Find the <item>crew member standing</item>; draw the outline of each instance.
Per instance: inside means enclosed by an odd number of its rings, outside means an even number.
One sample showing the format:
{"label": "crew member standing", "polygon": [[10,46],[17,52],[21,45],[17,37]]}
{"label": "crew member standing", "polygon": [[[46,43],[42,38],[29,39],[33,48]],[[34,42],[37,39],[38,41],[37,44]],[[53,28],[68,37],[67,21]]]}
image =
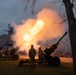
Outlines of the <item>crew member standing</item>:
{"label": "crew member standing", "polygon": [[44,54],[40,46],[39,48],[38,57],[41,64],[43,59],[44,61]]}
{"label": "crew member standing", "polygon": [[7,50],[7,55],[6,53],[7,58],[11,59],[10,58],[11,49],[8,47]]}
{"label": "crew member standing", "polygon": [[31,45],[31,47],[29,51],[29,56],[31,64],[31,67],[34,68],[35,66],[35,62],[36,50],[35,50],[33,45]]}

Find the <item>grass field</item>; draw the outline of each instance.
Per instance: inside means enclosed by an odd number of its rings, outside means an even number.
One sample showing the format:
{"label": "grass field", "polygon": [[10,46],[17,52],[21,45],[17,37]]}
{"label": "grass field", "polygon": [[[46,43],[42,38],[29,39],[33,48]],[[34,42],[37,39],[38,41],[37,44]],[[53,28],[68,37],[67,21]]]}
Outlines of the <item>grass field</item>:
{"label": "grass field", "polygon": [[43,64],[42,65],[36,64],[36,67],[34,68],[30,68],[30,64],[24,64],[24,66],[18,66],[19,60],[0,60],[0,75],[72,75],[72,71],[73,67],[71,63],[61,63],[61,65],[57,67],[53,66],[50,66]]}

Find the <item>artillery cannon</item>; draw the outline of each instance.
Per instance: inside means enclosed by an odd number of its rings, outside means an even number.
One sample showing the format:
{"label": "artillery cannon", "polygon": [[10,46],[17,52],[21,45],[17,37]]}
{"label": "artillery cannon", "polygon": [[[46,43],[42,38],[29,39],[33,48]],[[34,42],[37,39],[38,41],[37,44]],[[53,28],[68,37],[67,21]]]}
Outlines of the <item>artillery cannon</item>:
{"label": "artillery cannon", "polygon": [[[57,43],[56,43],[50,47],[45,49],[43,53],[44,54],[44,58],[42,62],[41,62],[37,59],[36,61],[35,59],[35,63],[48,63],[49,65],[58,66],[60,65],[60,61],[61,62],[59,57],[55,56],[53,56],[55,57],[51,56],[51,52],[52,54],[57,48],[59,44],[59,43],[62,39],[67,33],[66,31],[65,34],[59,39]],[[20,66],[22,66],[24,62],[25,63],[30,63],[30,60],[28,59],[24,60],[20,60],[19,65]]]}
{"label": "artillery cannon", "polygon": [[[9,58],[15,60],[19,59],[19,57],[16,53],[15,55],[16,51],[20,48],[13,48],[13,44],[14,43],[9,43],[9,41],[7,41],[2,45],[4,46],[0,47],[0,58],[4,58],[5,59]],[[7,57],[7,54],[8,56],[7,51],[8,53],[7,48],[10,48],[10,55],[11,56]],[[4,50],[3,47],[6,46],[8,47]],[[12,45],[12,48],[9,47],[11,47]]]}
{"label": "artillery cannon", "polygon": [[[16,47],[18,48],[13,48],[13,46],[14,42],[12,41],[10,37],[11,37],[11,36],[14,32],[14,28],[9,25],[11,24],[8,24],[8,30],[4,30],[8,32],[9,33],[5,36],[8,37],[8,38],[4,41],[6,41],[1,47],[0,48],[0,58],[4,58],[7,59],[8,58],[7,55],[7,48],[10,48],[10,59],[12,59],[16,60],[20,57],[16,54],[14,53],[20,48]],[[2,36],[2,38],[3,38],[3,37]],[[4,48],[5,48],[5,49],[4,50]],[[7,40],[6,42],[7,39],[8,41]]]}
{"label": "artillery cannon", "polygon": [[52,54],[57,48],[59,44],[59,43],[62,39],[67,33],[66,31],[65,34],[60,38],[58,42],[50,47],[45,49],[44,52],[45,53],[44,56],[45,58],[47,63],[51,65],[58,66],[60,65],[60,58],[56,56],[52,57],[54,56],[51,56],[51,52]]}

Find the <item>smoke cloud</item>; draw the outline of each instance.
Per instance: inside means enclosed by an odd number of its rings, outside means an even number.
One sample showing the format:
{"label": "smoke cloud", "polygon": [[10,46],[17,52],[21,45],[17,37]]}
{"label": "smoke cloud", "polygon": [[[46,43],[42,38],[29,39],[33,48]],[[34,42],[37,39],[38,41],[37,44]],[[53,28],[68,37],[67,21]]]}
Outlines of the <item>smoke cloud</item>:
{"label": "smoke cloud", "polygon": [[[32,43],[36,49],[37,50],[40,45],[43,49],[47,47],[52,46],[50,45],[56,43],[58,38],[59,38],[64,34],[66,29],[65,30],[65,25],[61,25],[59,24],[63,21],[59,15],[58,12],[52,9],[45,9],[45,8],[39,12],[36,17],[37,18],[31,19],[32,18],[25,20],[23,20],[21,25],[18,25],[14,24],[15,33],[12,37],[12,40],[15,41],[14,47],[20,47],[19,51],[20,50],[26,50],[27,53],[29,49],[31,45]],[[39,29],[39,32],[32,38],[31,35],[30,30],[35,26],[38,20],[42,20],[44,24],[44,25],[40,31]],[[27,34],[30,34],[30,35],[28,35],[33,39],[26,42],[23,37],[25,37],[23,36]],[[38,27],[34,29],[36,29],[34,32],[32,32],[33,35],[36,31],[37,30],[38,30]],[[26,43],[29,42],[29,43],[27,46]],[[41,26],[40,24],[39,26]],[[29,40],[29,37],[28,38]]]}

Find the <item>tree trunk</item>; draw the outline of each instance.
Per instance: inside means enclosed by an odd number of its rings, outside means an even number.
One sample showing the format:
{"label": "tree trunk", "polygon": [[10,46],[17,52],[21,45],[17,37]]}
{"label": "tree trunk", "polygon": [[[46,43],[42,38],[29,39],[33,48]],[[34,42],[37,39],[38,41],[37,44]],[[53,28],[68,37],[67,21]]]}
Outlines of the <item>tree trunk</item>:
{"label": "tree trunk", "polygon": [[76,75],[76,20],[74,16],[73,9],[73,4],[69,1],[71,0],[63,0],[63,1],[65,5],[66,12],[68,21],[69,29],[69,35],[71,46],[72,53],[73,61],[74,72],[75,74]]}

